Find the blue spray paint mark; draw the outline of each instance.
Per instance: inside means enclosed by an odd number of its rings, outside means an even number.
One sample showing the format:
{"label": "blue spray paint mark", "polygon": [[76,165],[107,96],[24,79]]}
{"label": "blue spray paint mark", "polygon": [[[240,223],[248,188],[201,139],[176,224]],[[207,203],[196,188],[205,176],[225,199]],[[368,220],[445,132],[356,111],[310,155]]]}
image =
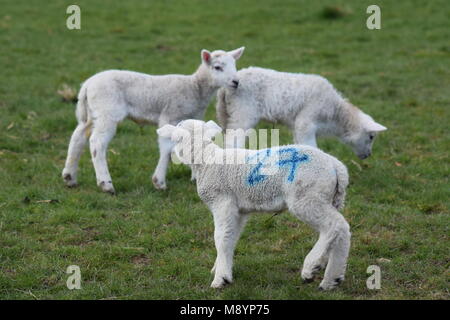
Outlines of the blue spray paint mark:
{"label": "blue spray paint mark", "polygon": [[[248,162],[256,157],[259,161],[257,162],[256,166],[252,169],[247,179],[248,184],[252,186],[264,180],[265,180],[266,176],[260,173],[261,168],[264,166],[264,162],[270,157],[271,153],[271,149],[266,149],[252,156],[247,158],[247,162]],[[260,158],[262,156],[264,157],[260,160],[259,160]]]}
{"label": "blue spray paint mark", "polygon": [[[292,182],[295,178],[296,172],[300,163],[304,162],[308,162],[310,160],[309,156],[305,154],[301,154],[298,149],[294,148],[284,148],[278,150],[278,154],[280,157],[284,154],[290,153],[290,158],[280,160],[276,163],[280,168],[290,166],[290,170],[287,179],[288,182]],[[264,167],[267,161],[272,154],[272,149],[266,149],[252,156],[247,158],[247,163],[256,157],[258,161],[251,171],[247,179],[247,183],[252,186],[266,179],[267,175],[261,174],[260,170]]]}
{"label": "blue spray paint mark", "polygon": [[282,153],[291,153],[291,157],[287,159],[281,160],[277,163],[279,167],[283,167],[289,165],[291,166],[291,169],[289,175],[287,179],[290,183],[294,180],[296,171],[300,163],[303,162],[309,161],[309,157],[305,154],[300,154],[297,149],[293,148],[287,148],[279,150],[280,157]]}

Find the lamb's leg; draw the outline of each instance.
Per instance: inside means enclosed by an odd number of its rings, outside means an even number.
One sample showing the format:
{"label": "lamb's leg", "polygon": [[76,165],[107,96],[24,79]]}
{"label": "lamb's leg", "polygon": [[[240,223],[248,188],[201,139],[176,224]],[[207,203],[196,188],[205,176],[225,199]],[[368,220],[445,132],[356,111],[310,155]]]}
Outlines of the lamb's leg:
{"label": "lamb's leg", "polygon": [[68,149],[68,153],[64,168],[62,172],[62,176],[67,186],[72,187],[77,186],[77,174],[79,161],[83,150],[86,144],[88,138],[90,134],[90,130],[91,124],[86,122],[80,122],[77,126],[72,135],[70,141]]}
{"label": "lamb's leg", "polygon": [[[235,242],[234,247],[235,247],[241,233],[248,219],[248,215],[246,214],[239,214],[238,227],[238,232],[234,234],[237,236],[234,239]],[[216,258],[215,262],[211,270],[211,274],[215,274],[216,269],[217,265],[217,261],[218,259]]]}
{"label": "lamb's leg", "polygon": [[93,124],[93,130],[90,139],[90,148],[92,160],[96,174],[97,184],[104,191],[115,195],[115,192],[110,174],[108,168],[106,157],[108,144],[115,134],[117,126],[117,122],[105,119],[97,119]]}
{"label": "lamb's leg", "polygon": [[215,228],[215,234],[214,234],[217,256],[214,269],[215,273],[214,279],[211,285],[214,288],[220,288],[227,284],[232,282],[232,270],[234,250],[246,220],[246,216],[240,215],[236,207],[231,204],[223,204],[214,209],[213,212]]}
{"label": "lamb's leg", "polygon": [[305,259],[303,265],[301,276],[304,282],[310,282],[314,280],[315,274],[326,267],[328,260],[328,250],[329,252],[328,243],[328,236],[326,232],[321,232],[318,240],[312,249],[308,254]]}
{"label": "lamb's leg", "polygon": [[297,119],[295,123],[293,137],[294,135],[294,143],[297,144],[309,145],[310,146],[317,147],[316,136],[316,127],[313,123],[305,121],[306,120],[301,118],[302,115],[300,114]]}
{"label": "lamb's leg", "polygon": [[320,233],[319,239],[304,261],[302,272],[302,278],[307,282],[313,280],[315,274],[322,268],[326,266],[325,276],[320,286],[321,288],[326,290],[334,288],[337,285],[344,279],[346,264],[350,246],[350,237],[349,226],[342,215],[330,204],[319,203],[316,201],[309,201],[304,205],[305,201],[296,198],[296,201],[289,206],[291,212],[314,229]]}
{"label": "lamb's leg", "polygon": [[330,229],[330,233],[333,238],[332,242],[330,244],[330,254],[328,264],[325,271],[324,278],[320,285],[320,289],[327,290],[332,289],[341,283],[344,279],[347,262],[350,246],[350,238],[351,236],[349,226],[341,214],[333,208],[330,208],[330,213],[334,211],[332,228]]}
{"label": "lamb's leg", "polygon": [[152,181],[156,189],[163,190],[167,188],[166,183],[166,174],[167,170],[171,157],[171,152],[174,144],[171,140],[167,138],[159,137],[158,140],[160,156],[157,166],[154,173],[152,177]]}

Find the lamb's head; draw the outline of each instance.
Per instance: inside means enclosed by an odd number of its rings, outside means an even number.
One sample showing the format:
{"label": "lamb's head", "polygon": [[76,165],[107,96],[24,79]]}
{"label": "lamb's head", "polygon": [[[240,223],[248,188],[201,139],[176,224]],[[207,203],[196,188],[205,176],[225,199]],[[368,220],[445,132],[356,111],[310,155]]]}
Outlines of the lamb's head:
{"label": "lamb's head", "polygon": [[376,122],[370,116],[366,114],[359,110],[358,116],[359,120],[359,124],[352,133],[348,135],[344,138],[345,142],[349,144],[353,149],[356,154],[360,159],[364,159],[370,156],[372,152],[373,143],[377,134],[382,131],[387,130],[387,128]]}
{"label": "lamb's head", "polygon": [[198,162],[195,158],[197,154],[202,154],[203,150],[202,149],[205,142],[212,142],[213,137],[222,132],[222,128],[213,121],[204,122],[204,121],[192,119],[188,119],[180,122],[175,126],[168,124],[156,130],[159,136],[170,139],[174,144],[174,152],[181,161],[186,164],[193,164]]}
{"label": "lamb's head", "polygon": [[238,88],[239,81],[237,77],[236,62],[241,56],[245,48],[242,47],[228,52],[222,50],[218,50],[211,52],[204,49],[201,51],[201,55],[202,63],[208,72],[212,81],[213,86],[218,87],[227,87]]}

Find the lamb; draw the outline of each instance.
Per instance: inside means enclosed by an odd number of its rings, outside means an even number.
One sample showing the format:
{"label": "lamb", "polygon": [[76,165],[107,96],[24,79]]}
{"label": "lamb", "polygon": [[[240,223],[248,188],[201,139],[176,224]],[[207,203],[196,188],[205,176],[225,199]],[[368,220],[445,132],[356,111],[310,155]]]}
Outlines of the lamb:
{"label": "lamb", "polygon": [[[386,130],[386,128],[376,122],[369,116],[343,98],[335,89],[329,81],[318,75],[289,73],[255,67],[251,67],[237,71],[240,82],[239,88],[223,88],[218,91],[216,109],[219,122],[223,128],[247,130],[254,127],[262,119],[275,123],[279,122],[288,126],[293,132],[295,144],[305,144],[316,147],[316,136],[334,136],[338,138],[344,143],[350,146],[359,158],[364,159],[371,155],[374,138],[378,132]],[[241,147],[245,145],[245,135],[235,133],[235,137],[227,139],[229,147]]]}
{"label": "lamb", "polygon": [[[161,127],[167,124],[175,124],[184,119],[193,118],[197,119],[202,117],[211,99],[216,93],[219,88],[224,86],[237,87],[237,82],[235,61],[239,59],[244,51],[244,47],[228,52],[217,50],[212,52],[201,50],[201,64],[195,73],[191,75],[149,75],[132,71],[110,70],[98,73],[85,81],[79,92],[76,113],[78,124],[72,135],[68,150],[68,154],[62,176],[67,186],[72,187],[77,185],[77,175],[79,159],[89,137],[91,155],[96,175],[97,183],[104,192],[115,193],[106,160],[107,146],[115,134],[118,123],[127,118],[132,120],[141,125],[148,123],[155,124]],[[157,189],[166,189],[166,173],[173,145],[166,138],[158,138],[160,157],[155,171],[152,177],[152,182]]]}
{"label": "lamb", "polygon": [[[276,212],[287,209],[296,217],[310,226],[320,234],[319,239],[305,259],[301,276],[306,283],[312,281],[316,273],[326,267],[325,274],[319,288],[326,290],[332,289],[343,281],[350,247],[350,232],[349,225],[338,210],[343,209],[348,177],[347,169],[340,161],[316,148],[302,145],[291,145],[259,150],[235,149],[224,149],[213,143],[212,138],[222,130],[214,121],[184,120],[176,126],[166,125],[157,130],[159,136],[170,139],[175,144],[174,152],[182,163],[186,164],[195,172],[198,195],[213,213],[215,228],[214,236],[217,256],[213,269],[214,277],[211,287],[220,288],[232,281],[233,253],[240,234],[251,212]],[[244,159],[244,162],[232,162],[227,159]]]}

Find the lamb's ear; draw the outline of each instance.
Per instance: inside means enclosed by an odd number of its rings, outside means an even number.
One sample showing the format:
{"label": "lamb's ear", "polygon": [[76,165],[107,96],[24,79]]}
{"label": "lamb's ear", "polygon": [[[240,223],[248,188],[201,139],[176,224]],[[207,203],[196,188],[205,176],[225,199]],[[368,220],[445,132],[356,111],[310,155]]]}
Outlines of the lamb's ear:
{"label": "lamb's ear", "polygon": [[245,47],[241,47],[241,48],[236,49],[228,52],[229,54],[233,56],[234,59],[237,60],[241,57],[244,51]]}
{"label": "lamb's ear", "polygon": [[175,129],[172,133],[171,137],[172,141],[176,143],[180,142],[184,137],[188,138],[190,135],[189,131],[188,131],[185,129],[179,127],[175,127]]}
{"label": "lamb's ear", "polygon": [[370,132],[379,132],[387,130],[387,128],[380,124],[376,122],[372,122],[366,126],[366,129]]}
{"label": "lamb's ear", "polygon": [[221,132],[222,132],[222,128],[216,123],[214,121],[210,120],[211,121],[206,122],[205,127],[205,134],[209,136],[207,137],[213,137],[217,134]]}
{"label": "lamb's ear", "polygon": [[378,132],[382,131],[387,130],[387,128],[376,122],[368,115],[362,112],[360,113],[360,117],[362,124],[363,128],[368,132]]}
{"label": "lamb's ear", "polygon": [[205,62],[208,66],[211,62],[211,55],[210,51],[209,51],[205,49],[204,48],[201,52],[201,57],[203,62]]}
{"label": "lamb's ear", "polygon": [[176,128],[175,126],[168,124],[167,124],[162,127],[158,129],[157,130],[157,134],[162,137],[169,138],[173,137],[172,136],[172,134]]}

